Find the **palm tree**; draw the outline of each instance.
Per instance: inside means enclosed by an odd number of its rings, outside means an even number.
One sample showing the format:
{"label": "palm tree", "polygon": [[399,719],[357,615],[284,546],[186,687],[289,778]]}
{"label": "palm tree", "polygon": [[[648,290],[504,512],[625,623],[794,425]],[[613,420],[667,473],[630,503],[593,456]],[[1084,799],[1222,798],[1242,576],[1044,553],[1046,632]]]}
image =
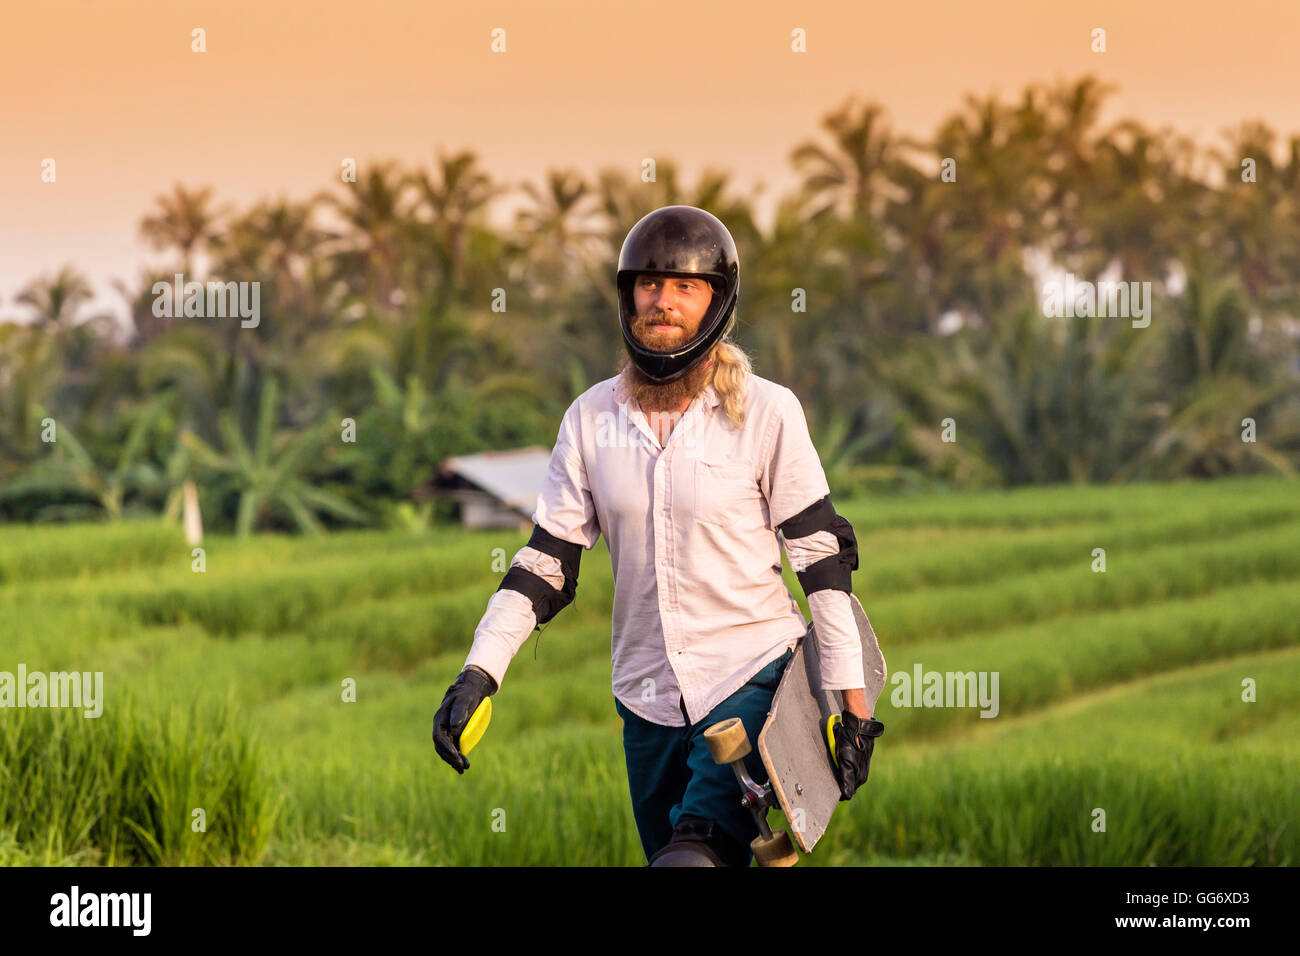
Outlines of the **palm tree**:
{"label": "palm tree", "polygon": [[881,217],[890,188],[889,178],[897,161],[900,142],[888,127],[883,106],[873,102],[858,103],[851,97],[842,106],[825,117],[820,125],[832,135],[832,148],[828,149],[813,141],[804,142],[793,149],[790,160],[804,177],[802,187],[818,206],[811,214],[810,219],[818,219],[834,211],[847,220],[868,220]]}
{"label": "palm tree", "polygon": [[936,184],[948,197],[949,215],[944,233],[948,247],[945,253],[951,303],[975,323],[989,321],[994,314],[1030,290],[1022,259],[1025,247],[1039,243],[1043,237],[1042,214],[1043,171],[1037,155],[1038,146],[1020,135],[1020,126],[1032,112],[1006,106],[992,96],[982,99],[969,94],[965,99],[965,110],[948,118],[935,136],[933,147],[938,156],[956,160],[957,183]]}
{"label": "palm tree", "polygon": [[[1261,465],[1264,471],[1296,477],[1298,468],[1287,458],[1287,449],[1300,444],[1300,415],[1295,414],[1294,401],[1300,393],[1295,381],[1254,382],[1239,376],[1223,375],[1196,382],[1182,397],[1181,407],[1163,423],[1141,452],[1115,474],[1114,481],[1176,476],[1211,478],[1243,473]],[[1241,421],[1249,417],[1259,423],[1254,442],[1240,439]]]}
{"label": "palm tree", "polygon": [[398,287],[400,266],[405,252],[402,235],[409,204],[406,194],[407,178],[392,161],[371,166],[353,183],[343,184],[342,194],[325,193],[317,197],[342,218],[346,232],[329,236],[328,250],[335,262],[335,274],[356,291],[364,293],[370,305],[382,312],[389,312],[394,305],[393,294]]}
{"label": "palm tree", "polygon": [[55,390],[60,378],[61,355],[54,337],[43,332],[39,327],[0,322],[0,465],[32,459],[39,447],[36,437],[43,416],[38,411],[42,402]]}
{"label": "palm tree", "polygon": [[821,125],[830,135],[833,144],[829,149],[814,141],[805,141],[791,150],[791,162],[803,176],[801,191],[808,201],[808,223],[830,227],[835,246],[845,259],[848,284],[841,307],[848,316],[871,323],[866,288],[883,277],[882,220],[888,199],[896,193],[891,181],[898,170],[904,142],[894,135],[887,122],[883,105],[849,99],[823,119]]}
{"label": "palm tree", "polygon": [[524,290],[523,309],[516,308],[513,365],[531,369],[541,377],[549,377],[559,368],[579,369],[578,376],[585,384],[582,355],[573,350],[570,329],[582,325],[586,297],[592,293],[589,284],[603,258],[602,234],[598,217],[598,200],[591,184],[576,170],[549,170],[541,187],[526,181],[521,187],[530,202],[515,213],[514,228],[505,245],[505,261],[511,287]]}
{"label": "palm tree", "polygon": [[126,303],[132,329],[129,341],[136,348],[143,348],[177,323],[176,318],[155,315],[153,309],[157,297],[153,290],[157,282],[163,282],[170,286],[174,280],[174,273],[155,268],[141,270],[137,280],[133,284],[118,278],[113,279],[111,283],[121,299]]}
{"label": "palm tree", "polygon": [[262,202],[234,220],[222,242],[216,247],[217,269],[226,279],[243,279],[262,282],[261,303],[264,324],[258,337],[273,340],[277,349],[295,355],[312,328],[322,323],[315,266],[318,251],[327,240],[328,234],[314,222],[313,204],[281,198],[273,201]]}
{"label": "palm tree", "polygon": [[1162,281],[1186,236],[1193,231],[1202,199],[1208,188],[1196,181],[1186,168],[1198,151],[1189,140],[1164,132],[1152,132],[1134,120],[1117,122],[1095,146],[1095,170],[1088,196],[1081,195],[1077,212],[1078,227],[1088,239],[1081,246],[1079,262],[1084,272],[1095,276],[1113,262],[1118,265],[1121,281]]}
{"label": "palm tree", "polygon": [[[1229,148],[1212,151],[1224,174],[1225,188],[1217,195],[1210,221],[1215,225],[1216,245],[1223,259],[1240,273],[1244,289],[1253,304],[1263,313],[1294,313],[1300,305],[1300,272],[1300,178],[1300,133],[1291,138],[1285,164],[1274,159],[1274,133],[1262,123],[1241,123],[1229,136]],[[1242,160],[1249,157],[1256,161],[1255,182],[1242,182]]]}
{"label": "palm tree", "polygon": [[596,211],[594,189],[580,174],[572,170],[549,170],[543,188],[526,181],[521,187],[532,203],[516,212],[515,229],[520,234],[526,262],[534,280],[532,284],[534,298],[545,298],[554,290],[559,293],[570,291],[582,278],[585,266],[593,257],[602,234],[594,220]]}
{"label": "palm tree", "polygon": [[298,202],[282,197],[272,201],[263,201],[232,221],[227,234],[218,246],[219,251],[229,257],[225,271],[264,277],[270,276],[287,294],[285,304],[295,303],[301,298],[311,261],[329,234],[314,222],[314,205],[310,202]]}
{"label": "palm tree", "polygon": [[[1134,335],[1126,323],[1088,318],[1046,319],[1034,301],[1024,301],[985,330],[966,329],[948,338],[922,343],[876,368],[904,403],[910,444],[922,459],[957,478],[981,483],[1078,482],[1111,480],[1137,453],[1168,411],[1155,370],[1160,344],[1154,335]],[[940,423],[951,417],[956,424],[956,442],[940,442]]]}
{"label": "palm tree", "polygon": [[199,466],[239,490],[239,502],[235,528],[237,535],[246,536],[274,513],[284,514],[304,533],[319,533],[325,530],[316,516],[317,512],[360,523],[368,521],[368,516],[339,496],[312,486],[305,476],[312,458],[321,454],[323,444],[334,434],[327,425],[310,428],[296,434],[276,434],[275,419],[279,388],[276,378],[269,378],[262,389],[256,428],[251,446],[241,432],[235,415],[229,410],[222,413],[220,427],[226,450],[220,453],[190,431],[182,433],[182,441]]}
{"label": "palm tree", "polygon": [[437,278],[437,309],[441,310],[466,291],[465,275],[471,242],[476,239],[476,232],[487,234],[479,222],[491,200],[505,191],[505,187],[494,184],[489,174],[480,168],[477,155],[470,150],[449,155],[439,151],[435,173],[431,176],[423,169],[407,178],[415,189],[422,212],[432,218],[416,228],[417,235],[431,237]]}
{"label": "palm tree", "polygon": [[218,413],[236,389],[235,358],[222,344],[220,333],[210,327],[191,324],[171,329],[139,350],[134,360],[140,389],[151,394],[171,394],[174,398],[173,408],[180,425],[205,435],[217,435]]}
{"label": "palm tree", "polygon": [[[111,333],[111,316],[99,314],[79,323],[81,307],[94,296],[89,282],[73,268],[66,266],[52,277],[42,277],[26,285],[15,298],[17,302],[30,306],[36,311],[36,318],[21,354],[23,365],[32,365],[23,372],[25,411],[30,411],[30,402],[50,398],[61,404],[60,399],[76,401],[84,398],[83,393],[95,376],[94,359],[100,347]],[[28,436],[32,422],[19,426],[20,434]]]}
{"label": "palm tree", "polygon": [[[1166,475],[1213,477],[1261,465],[1267,470],[1290,475],[1296,472],[1284,451],[1300,442],[1300,415],[1296,415],[1300,389],[1300,381],[1288,366],[1294,351],[1281,330],[1259,323],[1256,332],[1251,330],[1249,296],[1239,275],[1218,273],[1210,264],[1210,254],[1194,248],[1182,255],[1189,268],[1185,290],[1161,310],[1169,318],[1153,325],[1160,338],[1161,364],[1155,373],[1172,399],[1168,415],[1150,436],[1140,455],[1118,473],[1121,479]],[[1259,423],[1255,442],[1242,441],[1240,433],[1243,418],[1253,418]]]}
{"label": "palm tree", "polygon": [[80,307],[93,297],[93,291],[87,279],[71,266],[65,266],[52,277],[42,277],[29,283],[16,296],[15,301],[33,308],[36,312],[35,324],[39,328],[61,333],[74,325]]}
{"label": "palm tree", "polygon": [[677,166],[672,160],[666,158],[656,163],[654,181],[647,183],[620,167],[598,171],[596,189],[605,224],[606,249],[616,257],[623,239],[634,224],[654,209],[684,202],[683,192],[678,185],[680,175]]}
{"label": "palm tree", "polygon": [[1098,202],[1097,126],[1106,98],[1118,88],[1090,74],[1074,82],[1063,81],[1048,89],[1032,86],[1027,89],[1017,118],[1019,140],[1036,147],[1042,180],[1035,187],[1041,191],[1042,203],[1035,211],[1043,230],[1041,240],[1044,250],[1068,268],[1083,268],[1077,259],[1093,242],[1079,215]]}
{"label": "palm tree", "polygon": [[[125,496],[145,477],[144,465],[149,432],[165,408],[168,399],[165,395],[133,413],[133,421],[112,465],[104,466],[97,463],[67,423],[58,423],[53,455],[38,462],[26,471],[6,483],[3,497],[12,498],[33,494],[40,498],[57,497],[68,492],[94,500],[94,510],[81,505],[43,507],[39,512],[45,517],[63,516],[72,517],[96,514],[113,521],[123,517]],[[43,419],[49,413],[38,404],[35,412]]]}
{"label": "palm tree", "polygon": [[833,412],[811,426],[811,437],[831,489],[842,488],[850,481],[853,469],[861,463],[863,454],[871,443],[874,436],[866,434],[854,435],[852,415],[845,412]]}
{"label": "palm tree", "polygon": [[181,253],[182,269],[187,278],[191,275],[194,255],[215,240],[220,234],[219,222],[225,211],[225,207],[213,207],[213,188],[188,189],[177,182],[171,193],[158,197],[155,203],[156,211],[145,216],[140,225],[141,234],[156,250],[175,248]]}
{"label": "palm tree", "polygon": [[192,457],[183,439],[185,431],[181,429],[174,432],[174,443],[160,467],[151,461],[143,462],[138,471],[137,486],[141,492],[162,501],[163,521],[171,523],[181,520],[186,496],[186,485],[193,485],[193,469]]}

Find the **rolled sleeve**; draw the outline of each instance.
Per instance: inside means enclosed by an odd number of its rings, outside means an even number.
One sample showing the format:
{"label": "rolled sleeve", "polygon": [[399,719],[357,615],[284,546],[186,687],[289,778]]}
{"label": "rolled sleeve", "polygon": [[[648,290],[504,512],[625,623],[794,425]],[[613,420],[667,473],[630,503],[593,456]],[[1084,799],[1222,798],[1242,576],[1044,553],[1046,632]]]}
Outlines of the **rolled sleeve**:
{"label": "rolled sleeve", "polygon": [[839,590],[825,589],[807,596],[813,622],[822,679],[822,691],[864,688],[865,681],[861,639],[849,594]]}
{"label": "rolled sleeve", "polygon": [[504,589],[494,592],[488,602],[487,608],[475,632],[472,646],[464,666],[475,665],[487,672],[495,680],[499,691],[510,662],[536,626],[536,616],[530,599],[517,591]]}

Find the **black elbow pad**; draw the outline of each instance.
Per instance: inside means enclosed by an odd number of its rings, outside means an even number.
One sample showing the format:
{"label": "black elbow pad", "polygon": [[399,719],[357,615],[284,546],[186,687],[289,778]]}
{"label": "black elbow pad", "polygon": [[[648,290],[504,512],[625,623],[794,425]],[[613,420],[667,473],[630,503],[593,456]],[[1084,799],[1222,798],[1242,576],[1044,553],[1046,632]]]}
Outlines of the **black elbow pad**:
{"label": "black elbow pad", "polygon": [[513,566],[509,568],[497,590],[510,589],[525,595],[532,603],[538,625],[548,622],[561,610],[574,601],[583,546],[557,538],[535,523],[534,528],[527,545],[540,552],[556,558],[560,561],[564,580],[563,589],[557,589],[540,576],[522,566]]}
{"label": "black elbow pad", "polygon": [[819,531],[830,531],[839,542],[839,551],[812,564],[796,575],[806,595],[829,588],[852,594],[851,572],[859,568],[856,537],[851,525],[845,518],[836,513],[828,495],[778,525],[779,529],[787,541],[807,536]]}

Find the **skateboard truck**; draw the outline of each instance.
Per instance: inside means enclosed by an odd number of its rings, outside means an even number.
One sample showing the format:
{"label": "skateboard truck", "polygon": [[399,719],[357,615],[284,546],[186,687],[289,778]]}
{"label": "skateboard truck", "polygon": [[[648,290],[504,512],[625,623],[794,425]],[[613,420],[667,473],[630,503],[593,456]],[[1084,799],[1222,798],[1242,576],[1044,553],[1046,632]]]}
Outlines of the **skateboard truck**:
{"label": "skateboard truck", "polygon": [[785,830],[772,831],[767,822],[767,810],[778,804],[771,784],[762,785],[753,780],[744,766],[744,758],[752,751],[750,742],[741,719],[733,717],[714,724],[703,733],[715,764],[730,764],[742,790],[741,804],[751,812],[759,829],[759,836],[749,843],[751,851],[760,866],[792,866],[798,861],[798,854]]}

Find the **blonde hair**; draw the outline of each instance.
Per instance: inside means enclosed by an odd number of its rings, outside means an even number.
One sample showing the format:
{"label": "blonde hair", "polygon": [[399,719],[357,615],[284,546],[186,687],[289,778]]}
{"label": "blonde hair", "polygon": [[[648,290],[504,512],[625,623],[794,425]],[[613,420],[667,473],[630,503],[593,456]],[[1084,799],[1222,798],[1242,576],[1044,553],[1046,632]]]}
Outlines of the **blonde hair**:
{"label": "blonde hair", "polygon": [[713,366],[712,385],[732,426],[738,430],[742,428],[745,420],[745,402],[749,378],[752,373],[752,362],[746,352],[725,336],[716,345],[712,354]]}

